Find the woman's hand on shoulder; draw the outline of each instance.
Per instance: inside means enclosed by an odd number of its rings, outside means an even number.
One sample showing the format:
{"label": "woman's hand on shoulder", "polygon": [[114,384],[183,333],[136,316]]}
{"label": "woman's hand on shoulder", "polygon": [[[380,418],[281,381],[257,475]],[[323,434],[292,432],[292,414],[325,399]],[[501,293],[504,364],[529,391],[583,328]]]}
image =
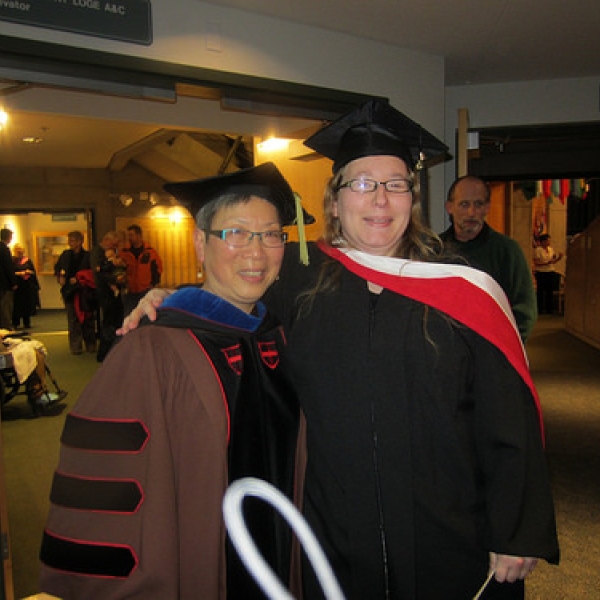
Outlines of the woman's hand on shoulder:
{"label": "woman's hand on shoulder", "polygon": [[165,298],[172,294],[174,290],[170,290],[161,288],[153,288],[142,298],[136,307],[125,319],[121,328],[117,330],[117,334],[122,336],[137,328],[142,318],[146,315],[152,321],[156,320],[156,311],[162,304]]}

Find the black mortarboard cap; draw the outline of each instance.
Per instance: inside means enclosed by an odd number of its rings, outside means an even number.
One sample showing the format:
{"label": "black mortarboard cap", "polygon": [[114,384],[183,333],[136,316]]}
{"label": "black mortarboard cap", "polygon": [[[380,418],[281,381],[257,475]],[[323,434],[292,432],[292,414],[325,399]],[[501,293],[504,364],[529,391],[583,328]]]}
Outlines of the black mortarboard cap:
{"label": "black mortarboard cap", "polygon": [[257,196],[271,202],[277,209],[282,221],[282,225],[290,225],[296,221],[296,205],[293,191],[284,177],[271,161],[257,166],[239,170],[235,172],[212,177],[183,182],[165,184],[163,189],[183,203],[195,219],[198,212],[204,205],[228,193],[239,193]]}
{"label": "black mortarboard cap", "polygon": [[334,173],[352,160],[368,156],[387,155],[400,157],[412,170],[421,159],[421,152],[426,160],[447,152],[447,146],[415,122],[393,107],[385,99],[373,99],[329,124],[307,139],[304,144],[313,150],[332,160]]}

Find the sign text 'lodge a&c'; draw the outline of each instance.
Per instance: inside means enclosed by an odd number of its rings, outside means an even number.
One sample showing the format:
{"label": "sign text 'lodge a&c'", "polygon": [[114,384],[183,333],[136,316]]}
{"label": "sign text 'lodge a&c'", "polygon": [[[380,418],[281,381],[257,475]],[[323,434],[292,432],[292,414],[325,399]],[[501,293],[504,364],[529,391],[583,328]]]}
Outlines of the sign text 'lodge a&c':
{"label": "sign text 'lodge a&c'", "polygon": [[0,20],[94,36],[147,45],[152,44],[151,4],[149,0],[0,0]]}

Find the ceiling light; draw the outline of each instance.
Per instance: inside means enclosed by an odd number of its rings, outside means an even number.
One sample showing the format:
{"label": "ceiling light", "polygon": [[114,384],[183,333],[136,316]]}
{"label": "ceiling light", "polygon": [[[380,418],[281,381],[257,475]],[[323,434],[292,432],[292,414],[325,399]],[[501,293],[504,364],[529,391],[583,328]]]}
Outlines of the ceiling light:
{"label": "ceiling light", "polygon": [[38,144],[43,142],[44,140],[43,138],[32,136],[27,136],[23,138],[22,137],[22,142],[26,143],[27,144]]}
{"label": "ceiling light", "polygon": [[172,225],[179,225],[179,223],[183,220],[185,216],[181,211],[176,208],[175,208],[170,211],[169,218]]}
{"label": "ceiling light", "polygon": [[263,141],[257,144],[260,151],[265,152],[274,152],[287,150],[290,143],[290,139],[278,138],[274,137]]}

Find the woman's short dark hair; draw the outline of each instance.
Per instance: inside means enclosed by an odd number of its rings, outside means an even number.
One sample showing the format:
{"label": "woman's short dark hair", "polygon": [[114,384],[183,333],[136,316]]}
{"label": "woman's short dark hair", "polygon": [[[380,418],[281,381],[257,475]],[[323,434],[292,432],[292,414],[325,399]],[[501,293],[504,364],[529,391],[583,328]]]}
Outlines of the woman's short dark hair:
{"label": "woman's short dark hair", "polygon": [[[233,192],[221,196],[204,205],[198,212],[196,216],[196,225],[198,229],[205,231],[209,230],[212,226],[213,219],[217,212],[224,208],[242,203],[248,203],[251,199],[253,195],[246,193],[237,193]],[[280,222],[282,218],[278,209],[277,211]],[[273,204],[276,209],[278,208]]]}

